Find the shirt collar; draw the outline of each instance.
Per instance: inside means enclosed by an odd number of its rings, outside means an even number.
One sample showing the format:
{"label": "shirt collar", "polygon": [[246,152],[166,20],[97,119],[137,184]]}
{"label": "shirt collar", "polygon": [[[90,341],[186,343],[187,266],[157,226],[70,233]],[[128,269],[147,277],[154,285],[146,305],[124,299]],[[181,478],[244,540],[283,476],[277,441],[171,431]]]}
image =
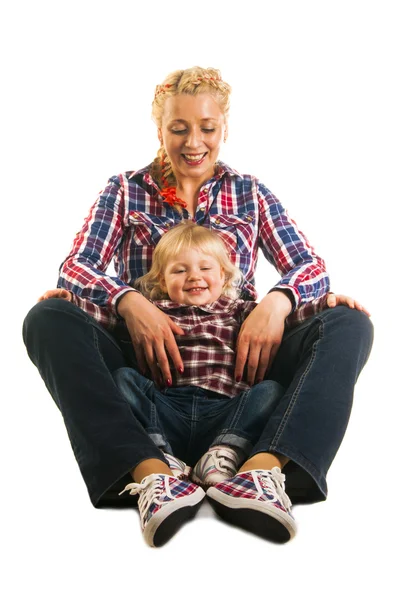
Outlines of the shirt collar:
{"label": "shirt collar", "polygon": [[[220,180],[223,176],[237,177],[242,178],[242,175],[240,173],[221,161],[218,161],[218,167],[216,175],[210,180],[210,182]],[[132,179],[138,175],[142,176],[143,181],[149,185],[153,185],[157,190],[158,188],[157,183],[153,179],[150,174],[151,164],[137,171],[132,171],[127,179]],[[208,182],[207,182],[202,185],[206,185]]]}
{"label": "shirt collar", "polygon": [[230,298],[226,296],[221,296],[218,300],[212,303],[200,306],[181,304],[167,299],[154,301],[152,303],[159,308],[165,310],[170,310],[183,309],[183,312],[200,312],[213,314],[222,313],[226,311],[230,311],[233,307],[235,305],[242,302],[242,300]]}

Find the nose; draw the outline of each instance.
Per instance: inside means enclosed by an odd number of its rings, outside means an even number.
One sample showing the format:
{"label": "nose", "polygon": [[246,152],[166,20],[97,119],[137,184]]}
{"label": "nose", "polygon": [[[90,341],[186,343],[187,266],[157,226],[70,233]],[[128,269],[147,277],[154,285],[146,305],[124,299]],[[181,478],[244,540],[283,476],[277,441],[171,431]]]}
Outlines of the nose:
{"label": "nose", "polygon": [[201,141],[202,137],[201,130],[198,128],[191,128],[189,133],[185,142],[186,147],[194,149],[199,147],[201,145]]}
{"label": "nose", "polygon": [[193,269],[189,272],[188,276],[188,280],[193,280],[191,281],[199,280],[201,277],[200,271],[197,269]]}

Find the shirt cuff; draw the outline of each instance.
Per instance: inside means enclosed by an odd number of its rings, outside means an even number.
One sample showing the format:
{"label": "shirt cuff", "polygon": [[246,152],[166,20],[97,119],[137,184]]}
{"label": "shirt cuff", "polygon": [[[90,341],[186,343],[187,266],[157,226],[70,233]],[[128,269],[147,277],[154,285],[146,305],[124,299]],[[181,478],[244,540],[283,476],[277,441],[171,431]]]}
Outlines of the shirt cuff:
{"label": "shirt cuff", "polygon": [[291,314],[297,307],[300,301],[300,297],[296,289],[291,286],[287,286],[285,285],[283,286],[277,286],[271,289],[268,293],[270,293],[274,291],[279,291],[285,294],[290,301],[292,306],[291,310],[289,314]]}
{"label": "shirt cuff", "polygon": [[119,314],[118,309],[119,304],[122,298],[129,292],[131,292],[140,293],[140,292],[132,287],[126,286],[127,287],[123,287],[118,290],[111,296],[110,300],[110,304],[114,312],[118,319],[123,320],[123,317]]}

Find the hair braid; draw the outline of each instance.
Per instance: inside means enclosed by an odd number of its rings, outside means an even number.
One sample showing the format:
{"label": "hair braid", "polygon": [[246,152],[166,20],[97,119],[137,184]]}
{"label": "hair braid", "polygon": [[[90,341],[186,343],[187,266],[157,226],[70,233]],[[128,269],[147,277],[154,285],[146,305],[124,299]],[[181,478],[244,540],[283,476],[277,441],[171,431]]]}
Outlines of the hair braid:
{"label": "hair braid", "polygon": [[[176,71],[168,75],[162,84],[156,86],[155,94],[152,106],[152,117],[157,127],[161,127],[164,104],[167,98],[175,95],[182,94],[198,95],[200,93],[210,93],[217,101],[226,119],[229,114],[231,86],[222,80],[220,71],[212,68],[193,67],[189,69]],[[181,200],[176,198],[175,191],[176,180],[172,170],[172,166],[163,146],[161,145],[150,169],[150,174],[163,190],[171,190],[167,194],[167,200],[172,204],[186,204]]]}

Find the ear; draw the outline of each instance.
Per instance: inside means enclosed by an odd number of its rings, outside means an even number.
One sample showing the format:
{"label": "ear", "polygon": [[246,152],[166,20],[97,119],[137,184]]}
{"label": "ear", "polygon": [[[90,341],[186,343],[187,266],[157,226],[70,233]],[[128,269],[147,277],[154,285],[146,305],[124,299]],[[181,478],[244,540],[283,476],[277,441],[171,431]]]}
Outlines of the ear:
{"label": "ear", "polygon": [[165,279],[162,277],[160,277],[158,281],[161,291],[165,293],[168,293],[167,287],[165,283]]}

